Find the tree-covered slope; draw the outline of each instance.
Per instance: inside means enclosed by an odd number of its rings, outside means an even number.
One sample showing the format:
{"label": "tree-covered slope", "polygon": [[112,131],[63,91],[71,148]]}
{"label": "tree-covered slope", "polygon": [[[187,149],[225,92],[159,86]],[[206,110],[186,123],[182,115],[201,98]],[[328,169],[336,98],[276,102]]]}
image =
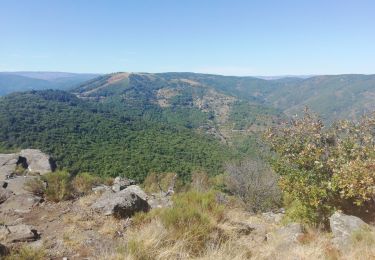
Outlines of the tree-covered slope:
{"label": "tree-covered slope", "polygon": [[[174,105],[179,102],[184,105],[191,105],[201,110],[210,111],[214,114],[220,110],[225,113],[224,119],[229,117],[227,113],[236,101],[246,101],[256,106],[260,105],[267,109],[271,107],[278,109],[289,115],[297,114],[306,106],[319,113],[327,121],[345,118],[355,119],[365,113],[375,111],[375,75],[339,75],[317,76],[306,78],[291,77],[269,80],[250,77],[238,77],[191,73],[166,73],[150,74],[120,73],[105,76],[84,84],[75,90],[83,97],[88,98],[104,99],[109,96],[125,94],[132,99],[132,93],[140,94],[136,90],[141,90],[142,98],[169,108],[172,101]],[[223,96],[232,98],[232,100],[225,100],[212,93],[218,93]],[[255,107],[258,112],[264,111]],[[209,103],[209,96],[213,102]],[[218,119],[223,118],[216,114]],[[218,121],[223,124],[223,119]],[[206,105],[207,109],[203,109]]]}
{"label": "tree-covered slope", "polygon": [[[141,108],[145,111],[158,110],[161,117],[157,120],[165,120],[174,124],[182,124],[187,127],[192,128],[209,125],[218,129],[222,128],[233,129],[240,126],[249,127],[253,124],[266,124],[281,115],[280,111],[266,106],[258,99],[249,95],[240,95],[235,86],[252,86],[252,91],[258,91],[261,87],[260,82],[264,80],[252,78],[227,77],[221,76],[190,73],[162,73],[158,74],[140,73],[115,73],[99,77],[85,83],[70,91],[85,100],[93,100],[105,104],[112,104],[116,103],[116,107],[123,106],[128,111]],[[247,85],[246,81],[253,82]],[[243,114],[245,107],[247,111]],[[241,123],[237,124],[238,119]]]}
{"label": "tree-covered slope", "polygon": [[193,169],[202,169],[212,174],[220,173],[222,162],[230,156],[230,151],[217,141],[208,136],[196,134],[188,129],[161,122],[148,121],[141,117],[122,114],[122,110],[116,111],[105,104],[80,100],[73,95],[62,91],[47,90],[13,94],[0,98],[0,137],[2,149],[34,147],[39,148],[52,155],[57,161],[59,167],[63,167],[73,171],[87,171],[103,175],[119,175],[123,174],[136,179],[142,179],[152,171],[161,172],[176,171],[182,176],[187,178]]}
{"label": "tree-covered slope", "polygon": [[268,103],[283,110],[286,114],[291,115],[300,113],[305,105],[310,107],[328,121],[345,118],[356,119],[365,113],[371,112],[375,110],[375,75],[333,75],[331,76],[318,76],[294,82],[287,83],[276,89],[266,97]]}

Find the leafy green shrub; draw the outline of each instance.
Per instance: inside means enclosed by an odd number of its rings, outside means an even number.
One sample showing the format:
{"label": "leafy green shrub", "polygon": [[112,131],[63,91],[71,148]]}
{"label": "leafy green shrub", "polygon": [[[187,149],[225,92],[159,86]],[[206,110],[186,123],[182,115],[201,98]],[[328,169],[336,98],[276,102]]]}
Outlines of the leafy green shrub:
{"label": "leafy green shrub", "polygon": [[334,210],[339,209],[351,214],[359,214],[375,211],[369,210],[374,203],[375,191],[375,151],[374,135],[375,131],[375,117],[366,117],[357,123],[346,121],[337,122],[330,127],[325,127],[320,118],[306,110],[302,118],[287,122],[268,130],[265,136],[269,144],[276,154],[272,164],[275,171],[280,174],[280,188],[291,198],[297,201],[298,207],[294,207],[294,216],[301,216],[303,220],[312,223],[327,223],[330,215]]}
{"label": "leafy green shrub", "polygon": [[48,173],[42,176],[43,180],[47,182],[47,186],[45,190],[45,196],[48,200],[52,201],[57,202],[65,200],[72,198],[73,194],[73,189],[71,183],[71,176],[68,172],[64,171],[57,171],[52,173]]}

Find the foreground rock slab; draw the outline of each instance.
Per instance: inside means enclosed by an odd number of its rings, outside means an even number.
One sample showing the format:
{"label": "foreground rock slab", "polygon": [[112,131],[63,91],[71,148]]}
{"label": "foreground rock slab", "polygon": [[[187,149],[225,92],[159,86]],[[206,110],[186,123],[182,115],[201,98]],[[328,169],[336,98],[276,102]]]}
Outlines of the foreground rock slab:
{"label": "foreground rock slab", "polygon": [[329,219],[330,223],[330,227],[333,235],[333,241],[334,245],[340,249],[344,249],[351,243],[354,232],[370,230],[370,226],[364,222],[364,221],[357,217],[343,214],[344,213],[336,212]]}
{"label": "foreground rock slab", "polygon": [[140,187],[135,185],[131,185],[125,189],[115,193],[112,191],[105,191],[102,195],[97,201],[92,204],[91,208],[97,211],[101,212],[105,215],[112,215],[119,218],[125,218],[133,216],[137,212],[141,211],[146,212],[151,208],[147,201],[147,196],[144,192]]}
{"label": "foreground rock slab", "polygon": [[37,196],[30,194],[20,194],[18,195],[14,195],[8,198],[5,202],[1,204],[0,211],[0,213],[6,213],[10,212],[19,213],[21,214],[30,212],[31,209],[37,205],[38,205],[41,200],[41,198]]}
{"label": "foreground rock slab", "polygon": [[0,226],[0,242],[7,243],[27,242],[34,241],[40,238],[40,234],[38,234],[37,230],[34,229],[30,226],[23,224],[17,224],[19,225],[10,226],[6,226],[4,225]]}

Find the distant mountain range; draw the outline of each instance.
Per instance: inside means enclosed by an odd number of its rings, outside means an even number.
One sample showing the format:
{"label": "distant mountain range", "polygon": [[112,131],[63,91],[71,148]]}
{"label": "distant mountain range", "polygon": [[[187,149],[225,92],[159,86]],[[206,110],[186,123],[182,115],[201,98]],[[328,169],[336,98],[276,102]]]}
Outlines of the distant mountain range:
{"label": "distant mountain range", "polygon": [[0,95],[4,95],[12,92],[32,90],[53,89],[68,90],[74,88],[82,98],[103,98],[103,96],[114,96],[123,92],[130,93],[127,86],[129,77],[120,78],[125,74],[130,76],[138,83],[129,83],[134,90],[138,87],[142,87],[144,91],[155,92],[154,101],[163,94],[162,88],[180,89],[176,92],[166,94],[174,96],[184,88],[191,89],[210,89],[230,96],[235,99],[239,99],[280,110],[289,116],[299,114],[306,105],[318,113],[327,121],[345,118],[357,118],[365,113],[375,110],[375,75],[365,75],[357,74],[313,76],[309,75],[264,77],[239,77],[192,73],[117,73],[105,75],[91,74],[82,74],[58,72],[0,72]]}
{"label": "distant mountain range", "polygon": [[54,89],[66,89],[88,80],[100,76],[97,74],[81,74],[75,73],[53,72],[0,72],[0,96],[8,94],[14,92],[31,90]]}

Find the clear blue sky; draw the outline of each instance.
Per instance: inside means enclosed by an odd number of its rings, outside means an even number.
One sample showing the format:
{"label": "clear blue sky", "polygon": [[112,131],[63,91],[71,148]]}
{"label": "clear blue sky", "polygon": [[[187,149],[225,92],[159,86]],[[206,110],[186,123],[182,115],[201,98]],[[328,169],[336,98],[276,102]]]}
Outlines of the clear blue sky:
{"label": "clear blue sky", "polygon": [[0,71],[17,71],[21,70],[44,71],[101,72],[129,71],[140,72],[189,71],[236,75],[332,74],[349,73],[375,73],[375,0],[276,0],[272,1],[262,0],[147,0],[101,0],[0,0]]}

